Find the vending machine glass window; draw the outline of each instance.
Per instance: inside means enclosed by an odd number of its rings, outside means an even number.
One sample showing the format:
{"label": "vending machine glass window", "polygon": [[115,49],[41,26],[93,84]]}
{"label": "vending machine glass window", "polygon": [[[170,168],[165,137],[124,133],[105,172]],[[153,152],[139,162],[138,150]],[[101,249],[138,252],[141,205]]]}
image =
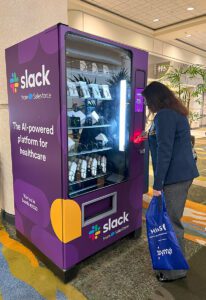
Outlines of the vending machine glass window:
{"label": "vending machine glass window", "polygon": [[110,185],[122,182],[128,178],[128,153],[129,141],[131,90],[131,63],[132,59],[130,51],[112,45],[87,38],[69,32],[66,36],[66,71],[67,93],[67,113],[68,135],[68,165],[69,197],[72,198],[87,192]]}

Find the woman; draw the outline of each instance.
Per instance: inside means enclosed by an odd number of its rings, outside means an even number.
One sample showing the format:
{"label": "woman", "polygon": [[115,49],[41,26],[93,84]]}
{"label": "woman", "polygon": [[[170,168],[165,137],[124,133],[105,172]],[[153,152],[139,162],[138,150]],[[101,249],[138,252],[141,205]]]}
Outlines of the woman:
{"label": "woman", "polygon": [[[176,97],[173,92],[160,82],[151,82],[144,90],[142,94],[146,101],[148,108],[151,113],[156,114],[152,125],[149,131],[149,145],[151,153],[154,175],[153,196],[160,196],[163,190],[164,191],[167,211],[180,245],[184,254],[184,228],[180,220],[183,214],[185,204],[189,188],[191,185],[194,178],[199,176],[195,161],[193,157],[190,133],[190,129],[187,117],[188,115],[188,110]],[[157,279],[160,281],[169,281],[186,277],[186,270],[162,270],[157,273]]]}

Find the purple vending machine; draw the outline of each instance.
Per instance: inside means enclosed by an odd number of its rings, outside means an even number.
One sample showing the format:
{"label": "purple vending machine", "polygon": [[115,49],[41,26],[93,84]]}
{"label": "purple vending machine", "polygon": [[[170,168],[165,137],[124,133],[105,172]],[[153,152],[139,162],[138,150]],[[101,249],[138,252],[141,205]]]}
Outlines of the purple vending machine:
{"label": "purple vending machine", "polygon": [[6,49],[6,58],[8,85],[14,194],[15,206],[15,223],[18,236],[28,245],[39,253],[44,261],[65,281],[72,277],[74,268],[79,262],[129,234],[139,235],[141,230],[142,216],[142,201],[144,174],[144,144],[139,136],[144,129],[144,106],[140,91],[144,88],[147,69],[148,54],[146,52],[72,29],[65,25],[59,24],[26,40]]}

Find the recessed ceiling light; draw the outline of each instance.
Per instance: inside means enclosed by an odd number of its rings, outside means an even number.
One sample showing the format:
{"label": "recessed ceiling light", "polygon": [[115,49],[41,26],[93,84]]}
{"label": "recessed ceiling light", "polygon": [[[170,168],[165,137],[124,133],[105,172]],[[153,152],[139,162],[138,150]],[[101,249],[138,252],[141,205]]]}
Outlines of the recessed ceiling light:
{"label": "recessed ceiling light", "polygon": [[152,20],[154,21],[152,22],[158,22],[160,20],[157,18]]}
{"label": "recessed ceiling light", "polygon": [[187,39],[188,38],[192,36],[191,34],[186,34]]}
{"label": "recessed ceiling light", "polygon": [[187,10],[190,11],[194,10],[194,8],[192,7],[188,7]]}

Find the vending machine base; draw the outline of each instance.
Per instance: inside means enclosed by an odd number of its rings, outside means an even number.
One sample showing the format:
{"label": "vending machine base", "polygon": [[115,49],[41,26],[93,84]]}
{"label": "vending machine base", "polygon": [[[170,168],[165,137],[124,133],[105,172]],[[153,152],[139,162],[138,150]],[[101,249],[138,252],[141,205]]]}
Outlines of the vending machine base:
{"label": "vending machine base", "polygon": [[130,237],[134,239],[137,239],[141,237],[142,231],[142,227],[139,228],[130,233],[129,236]]}
{"label": "vending machine base", "polygon": [[[23,235],[17,230],[16,231],[16,235],[18,239],[36,255],[38,259],[42,262],[61,280],[65,283],[67,283],[74,279],[78,274],[78,272],[80,265],[78,264],[67,270],[63,270],[60,268],[55,264],[45,255],[32,243]],[[141,227],[127,235],[129,238],[136,239],[140,238],[142,231],[142,227]]]}
{"label": "vending machine base", "polygon": [[67,283],[76,277],[78,273],[79,265],[76,265],[71,268],[67,270],[63,270],[60,268],[51,260],[44,254],[32,243],[23,235],[17,230],[16,231],[16,235],[19,240],[27,247],[32,251],[35,256],[42,262],[61,280],[65,283]]}

